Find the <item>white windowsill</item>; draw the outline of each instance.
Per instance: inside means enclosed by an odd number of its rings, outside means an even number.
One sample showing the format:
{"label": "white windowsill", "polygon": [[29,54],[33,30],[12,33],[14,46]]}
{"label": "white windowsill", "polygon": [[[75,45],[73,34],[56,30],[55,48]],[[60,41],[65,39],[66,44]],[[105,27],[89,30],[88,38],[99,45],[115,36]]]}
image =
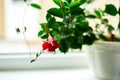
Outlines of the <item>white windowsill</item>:
{"label": "white windowsill", "polygon": [[30,69],[28,70],[33,69],[60,69],[64,68],[62,69],[67,68],[78,68],[87,67],[87,60],[85,56],[86,55],[73,54],[63,55],[65,54],[61,55],[60,54],[56,55],[50,54],[41,55],[36,62],[32,63],[30,63],[30,59],[31,60],[29,56],[29,52],[28,54],[24,53],[26,54],[10,54],[12,55],[8,54],[0,54],[0,70],[17,70],[15,69],[19,70],[28,69],[26,70]]}
{"label": "white windowsill", "polygon": [[0,80],[99,80],[97,79],[93,76],[92,70],[91,72],[89,69],[88,69],[55,69],[51,70],[29,70],[15,71],[0,71]]}
{"label": "white windowsill", "polygon": [[[59,54],[53,55],[55,54],[43,54],[39,57],[37,61],[33,63],[30,63],[30,55],[28,50],[25,50],[28,49],[25,43],[21,42],[12,42],[0,41],[0,76],[0,80],[97,80],[93,75],[92,71],[89,68],[88,70],[87,59],[85,52],[81,51],[80,53]],[[31,49],[35,47],[37,47],[33,45],[30,47],[32,47]],[[33,53],[32,56],[35,56]],[[26,46],[26,49],[25,48]]]}
{"label": "white windowsill", "polygon": [[[63,54],[51,54],[47,53],[49,54],[44,54],[40,55],[40,56],[36,62],[32,63],[30,63],[31,57],[30,59],[30,55],[28,49],[28,48],[24,42],[18,42],[4,41],[0,41],[0,66],[0,70],[24,70],[28,69],[26,70],[41,69],[56,69],[73,68],[81,68],[89,66],[87,64],[87,58],[85,53],[81,51],[80,53],[72,52],[73,53]],[[34,52],[34,48],[39,48],[38,46],[40,45],[32,45],[31,47],[31,51],[32,49]],[[34,55],[36,54],[32,54],[32,57],[36,56]]]}

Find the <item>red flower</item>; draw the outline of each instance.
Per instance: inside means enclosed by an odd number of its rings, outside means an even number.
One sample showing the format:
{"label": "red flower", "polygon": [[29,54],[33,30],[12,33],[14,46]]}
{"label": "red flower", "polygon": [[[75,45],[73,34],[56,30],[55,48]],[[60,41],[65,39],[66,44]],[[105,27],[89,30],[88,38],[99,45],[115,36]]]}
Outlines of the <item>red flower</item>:
{"label": "red flower", "polygon": [[110,41],[114,41],[115,37],[115,35],[113,34],[111,34],[110,39]]}
{"label": "red flower", "polygon": [[47,43],[49,42],[44,41],[44,43],[42,45],[43,50],[46,50],[47,49],[49,44]]}
{"label": "red flower", "polygon": [[48,37],[48,41],[44,41],[43,46],[42,44],[43,50],[47,50],[51,52],[53,52],[54,51],[55,53],[55,49],[59,48],[59,44],[50,36]]}

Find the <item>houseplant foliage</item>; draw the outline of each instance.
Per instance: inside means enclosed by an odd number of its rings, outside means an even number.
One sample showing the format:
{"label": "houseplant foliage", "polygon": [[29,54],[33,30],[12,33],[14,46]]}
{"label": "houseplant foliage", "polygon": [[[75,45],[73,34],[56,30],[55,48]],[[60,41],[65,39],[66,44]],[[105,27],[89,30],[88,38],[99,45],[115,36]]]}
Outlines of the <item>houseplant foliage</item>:
{"label": "houseplant foliage", "polygon": [[[43,48],[41,52],[36,54],[36,58],[31,61],[32,62],[36,60],[39,55],[40,54],[45,50],[52,52],[55,52],[55,49],[59,48],[60,51],[64,53],[68,52],[70,48],[71,49],[81,49],[82,47],[82,45],[86,44],[90,45],[91,44],[96,40],[96,36],[94,34],[92,29],[89,25],[89,23],[86,19],[86,17],[85,13],[86,9],[81,6],[83,5],[90,4],[90,3],[94,1],[95,0],[52,0],[57,6],[58,7],[53,7],[48,9],[45,18],[46,16],[46,22],[44,23],[40,23],[40,28],[41,28],[39,32],[38,31],[38,36],[43,39],[46,39],[46,41],[43,41],[43,45],[42,46]],[[41,9],[40,5],[34,3],[29,3],[29,1],[30,0],[23,0],[27,3],[33,7],[39,9]],[[17,29],[18,32],[21,30]],[[26,26],[25,29],[26,31]]]}
{"label": "houseplant foliage", "polygon": [[[80,6],[86,3],[86,0],[73,0],[75,1],[69,0],[63,0],[65,1],[59,0],[53,0],[53,2],[59,7],[54,7],[47,10],[46,19],[47,22],[43,23],[40,24],[40,25],[42,29],[38,32],[38,36],[42,38],[43,39],[47,39],[50,34],[60,46],[59,49],[61,52],[65,53],[70,49],[81,49],[83,44],[92,44],[96,38],[92,31],[92,29],[89,25],[89,23],[86,19],[85,12],[84,13],[85,9],[86,8],[81,8]],[[57,18],[58,18],[62,19],[58,21]]]}
{"label": "houseplant foliage", "polygon": [[[98,40],[109,41],[118,41],[116,42],[120,41],[120,35],[119,37],[120,33],[120,6],[118,10],[117,7],[114,6],[116,5],[110,4],[106,4],[105,6],[105,10],[104,8],[103,10],[99,8],[94,10],[94,13],[92,14],[88,13],[88,18],[97,19],[99,22],[96,23],[95,27],[94,32],[98,39]],[[118,21],[117,27],[116,25],[113,25],[109,22],[110,20],[111,19],[105,16],[110,16],[114,18],[114,17],[119,16],[117,17]],[[117,21],[117,20],[115,21],[116,23]]]}

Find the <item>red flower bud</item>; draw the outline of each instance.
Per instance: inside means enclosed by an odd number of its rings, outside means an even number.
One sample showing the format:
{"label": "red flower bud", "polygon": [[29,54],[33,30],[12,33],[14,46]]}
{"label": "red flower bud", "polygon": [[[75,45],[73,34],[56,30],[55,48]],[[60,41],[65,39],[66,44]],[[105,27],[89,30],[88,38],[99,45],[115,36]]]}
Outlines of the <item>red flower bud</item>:
{"label": "red flower bud", "polygon": [[111,34],[110,39],[112,41],[114,41],[115,35],[113,34]]}

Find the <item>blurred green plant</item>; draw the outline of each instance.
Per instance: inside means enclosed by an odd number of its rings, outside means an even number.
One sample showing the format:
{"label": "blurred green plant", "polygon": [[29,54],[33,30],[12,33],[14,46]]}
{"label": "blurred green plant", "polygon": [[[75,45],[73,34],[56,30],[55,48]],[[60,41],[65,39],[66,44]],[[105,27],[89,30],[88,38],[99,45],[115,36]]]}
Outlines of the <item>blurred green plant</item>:
{"label": "blurred green plant", "polygon": [[[103,10],[99,8],[94,10],[94,14],[90,14],[90,13],[86,16],[89,18],[94,19],[98,19],[100,23],[96,23],[95,30],[94,31],[98,39],[100,39],[104,41],[120,41],[120,6],[118,10],[117,11],[117,7],[114,6],[116,5],[110,4],[106,4],[105,9]],[[117,27],[112,25],[109,21],[110,21],[110,18],[109,18],[105,16],[109,16],[107,15],[114,17],[118,16],[118,21],[119,19],[118,26]],[[116,19],[115,23],[117,21]]]}

